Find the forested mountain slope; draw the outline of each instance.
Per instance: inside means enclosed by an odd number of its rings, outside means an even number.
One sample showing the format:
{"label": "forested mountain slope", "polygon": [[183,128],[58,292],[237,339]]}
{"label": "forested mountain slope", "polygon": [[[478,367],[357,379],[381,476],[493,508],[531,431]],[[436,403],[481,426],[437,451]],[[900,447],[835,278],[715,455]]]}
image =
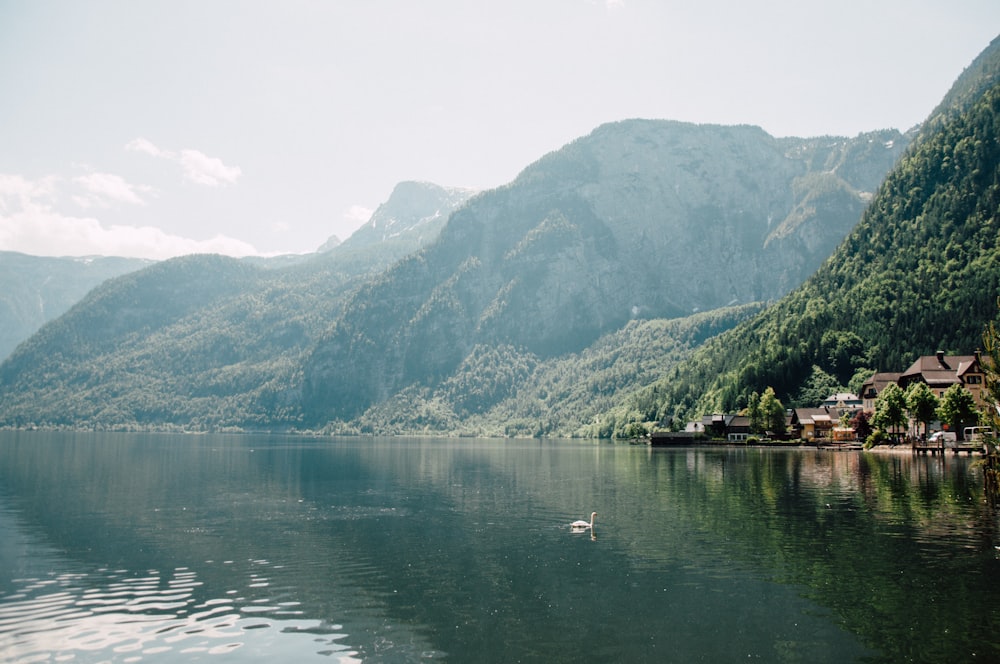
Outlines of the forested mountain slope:
{"label": "forested mountain slope", "polygon": [[942,351],[968,354],[981,346],[984,326],[997,316],[997,298],[1000,293],[1000,85],[996,82],[976,99],[966,94],[953,95],[960,105],[941,117],[934,131],[925,133],[889,175],[856,229],[809,281],[757,317],[706,343],[692,358],[614,411],[619,422],[642,420],[677,421],[707,412],[731,411],[745,405],[748,395],[772,385],[785,403],[791,402],[818,368],[844,385],[858,372],[903,370],[916,356]]}
{"label": "forested mountain slope", "polygon": [[44,326],[0,366],[0,424],[7,426],[41,425],[92,428],[286,428],[300,421],[300,379],[303,356],[334,318],[352,289],[419,245],[415,236],[354,248],[342,244],[329,252],[309,257],[243,260],[212,256],[191,256],[166,261],[103,283],[61,317]]}
{"label": "forested mountain slope", "polygon": [[956,115],[966,111],[983,96],[985,92],[1000,81],[1000,35],[987,46],[959,76],[949,91],[921,126],[921,134],[927,135],[936,131],[940,125]]}
{"label": "forested mountain slope", "polygon": [[683,361],[707,339],[729,329],[759,312],[763,305],[753,304],[736,307],[726,307],[678,319],[631,320],[621,329],[606,335],[580,353],[571,353],[544,360],[527,351],[507,345],[478,345],[446,380],[435,388],[413,385],[372,408],[343,430],[366,433],[447,432],[460,435],[491,436],[511,436],[610,437],[615,431],[617,422],[603,413],[661,374],[664,368]]}
{"label": "forested mountain slope", "polygon": [[[148,414],[160,409],[167,399],[146,400],[147,391],[133,389],[148,380],[156,382],[156,376],[145,372],[149,362],[142,356],[151,354],[150,342],[179,321],[204,308],[216,306],[263,277],[263,270],[237,260],[213,256],[193,256],[164,262],[105,282],[62,316],[44,326],[0,365],[1,404],[13,423],[22,424],[21,415],[38,413],[41,405],[49,416],[46,421],[67,424],[87,423],[99,413],[109,419],[116,415],[115,397],[127,393],[136,413]],[[198,347],[188,347],[170,359],[175,373],[182,374],[189,366],[185,356],[200,353]],[[219,348],[205,349],[202,355],[215,354]],[[133,375],[134,384],[122,379]]]}
{"label": "forested mountain slope", "polygon": [[6,358],[18,344],[26,339],[45,323],[64,313],[89,291],[107,279],[140,269],[151,264],[149,260],[111,257],[49,257],[31,256],[14,252],[0,252],[0,360]]}

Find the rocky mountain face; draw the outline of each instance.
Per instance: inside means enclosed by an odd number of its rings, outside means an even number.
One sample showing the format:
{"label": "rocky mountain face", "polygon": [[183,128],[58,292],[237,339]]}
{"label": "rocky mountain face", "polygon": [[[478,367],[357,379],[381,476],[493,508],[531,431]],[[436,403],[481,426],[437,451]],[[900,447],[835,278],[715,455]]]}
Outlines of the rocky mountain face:
{"label": "rocky mountain face", "polygon": [[545,358],[581,349],[632,318],[673,318],[726,305],[778,298],[805,279],[826,258],[856,223],[867,200],[907,145],[908,137],[891,130],[852,138],[776,139],[755,126],[726,127],[637,120],[608,124],[531,165],[510,185],[478,195],[453,214],[437,241],[362,287],[302,368],[305,420],[320,423],[332,418],[351,418],[408,385],[444,381],[476,344],[510,344]]}
{"label": "rocky mountain face", "polygon": [[61,315],[93,288],[107,279],[140,269],[152,263],[148,260],[110,257],[40,257],[11,252],[0,252],[0,359],[7,357],[19,343],[27,339],[45,323]]}
{"label": "rocky mountain face", "polygon": [[428,182],[404,181],[395,186],[389,198],[377,208],[368,221],[348,238],[343,244],[346,249],[355,249],[388,242],[406,236],[411,244],[422,247],[436,238],[450,214],[477,192],[470,189],[447,187]]}

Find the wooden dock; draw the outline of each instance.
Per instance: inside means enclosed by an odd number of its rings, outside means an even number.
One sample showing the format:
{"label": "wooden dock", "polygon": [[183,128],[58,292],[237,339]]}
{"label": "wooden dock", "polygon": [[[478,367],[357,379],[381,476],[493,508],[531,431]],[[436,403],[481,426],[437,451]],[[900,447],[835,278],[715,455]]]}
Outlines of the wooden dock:
{"label": "wooden dock", "polygon": [[857,451],[863,450],[864,447],[862,442],[857,441],[817,441],[815,445],[818,449],[838,450]]}
{"label": "wooden dock", "polygon": [[911,446],[914,454],[931,454],[929,455],[943,454],[950,452],[955,455],[962,453],[966,453],[970,455],[974,453],[982,453],[983,447],[982,443],[958,444],[943,447],[939,444],[928,445],[924,444],[915,443]]}
{"label": "wooden dock", "polygon": [[708,437],[702,432],[662,432],[658,431],[651,434],[649,442],[652,446],[687,446],[708,441]]}

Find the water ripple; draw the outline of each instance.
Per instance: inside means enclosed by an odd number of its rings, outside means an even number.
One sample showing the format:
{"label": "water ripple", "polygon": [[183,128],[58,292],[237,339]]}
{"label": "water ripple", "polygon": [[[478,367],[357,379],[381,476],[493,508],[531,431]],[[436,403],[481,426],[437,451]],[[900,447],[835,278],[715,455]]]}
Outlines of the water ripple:
{"label": "water ripple", "polygon": [[[297,619],[299,602],[259,597],[248,599],[227,597],[195,598],[194,591],[205,585],[191,569],[177,568],[166,578],[153,571],[139,577],[125,576],[128,572],[100,570],[93,575],[69,574],[19,579],[13,592],[0,596],[0,649],[6,662],[24,663],[42,661],[88,660],[140,662],[173,660],[201,655],[224,655],[240,651],[239,660],[253,660],[262,648],[243,648],[254,643],[271,644],[278,634],[289,652],[310,653],[347,663],[359,661],[358,651],[341,642],[347,638],[340,625]],[[270,585],[262,575],[254,573],[247,587],[257,591]],[[257,565],[266,565],[268,561],[250,561]]]}

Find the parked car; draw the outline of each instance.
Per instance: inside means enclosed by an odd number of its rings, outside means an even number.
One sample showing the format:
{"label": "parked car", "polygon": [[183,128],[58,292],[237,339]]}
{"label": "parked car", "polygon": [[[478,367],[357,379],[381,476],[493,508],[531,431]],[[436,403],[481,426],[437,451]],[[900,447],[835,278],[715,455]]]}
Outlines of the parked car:
{"label": "parked car", "polygon": [[951,431],[937,431],[930,436],[927,443],[934,445],[942,445],[946,447],[954,447],[957,441],[957,436],[955,432]]}
{"label": "parked car", "polygon": [[966,441],[975,443],[978,442],[982,442],[985,437],[993,437],[993,430],[989,427],[974,426],[964,428],[963,432],[963,436]]}

